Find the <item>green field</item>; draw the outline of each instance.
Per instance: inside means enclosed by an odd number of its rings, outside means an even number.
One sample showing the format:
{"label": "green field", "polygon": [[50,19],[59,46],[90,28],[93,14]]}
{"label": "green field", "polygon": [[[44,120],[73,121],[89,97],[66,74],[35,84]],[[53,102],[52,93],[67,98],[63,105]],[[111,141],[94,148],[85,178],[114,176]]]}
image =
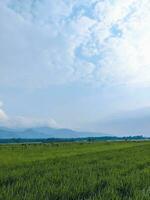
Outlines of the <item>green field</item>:
{"label": "green field", "polygon": [[0,145],[0,200],[150,200],[150,141],[140,142],[113,142],[69,143],[65,143],[33,144]]}

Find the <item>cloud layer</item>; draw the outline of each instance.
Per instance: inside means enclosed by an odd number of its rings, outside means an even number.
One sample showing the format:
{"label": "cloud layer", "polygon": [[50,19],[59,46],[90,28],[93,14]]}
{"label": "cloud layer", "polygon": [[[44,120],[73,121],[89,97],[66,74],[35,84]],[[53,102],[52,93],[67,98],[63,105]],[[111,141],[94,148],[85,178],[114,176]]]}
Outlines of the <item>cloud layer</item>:
{"label": "cloud layer", "polygon": [[7,116],[5,112],[0,108],[0,121],[3,121],[7,119]]}
{"label": "cloud layer", "polygon": [[0,121],[4,121],[7,120],[7,116],[3,109],[2,108],[3,104],[0,100]]}
{"label": "cloud layer", "polygon": [[12,117],[7,115],[2,107],[3,105],[3,104],[0,100],[0,126],[11,127],[58,127],[58,125],[54,119],[50,118],[36,117],[32,117],[18,116]]}
{"label": "cloud layer", "polygon": [[150,86],[150,56],[149,58],[150,47],[149,43],[150,39],[150,28],[149,24],[150,18],[150,0],[145,0],[141,1],[135,0],[121,1],[123,0],[83,0],[82,2],[78,0],[58,0],[54,1],[44,0],[41,1],[29,0],[22,2],[18,0],[5,0],[0,3],[0,44],[0,84],[6,86],[34,88],[46,87],[55,84],[65,84],[71,82],[79,82],[97,85],[107,85],[118,84],[139,87]]}
{"label": "cloud layer", "polygon": [[[143,135],[149,137],[150,135],[150,122],[149,124],[150,118],[150,107],[146,107],[144,108],[138,109],[130,111],[123,112],[115,114],[106,119],[104,119],[98,122],[96,122],[93,124],[90,125],[96,130],[100,130],[105,133],[110,133],[116,135],[128,136],[131,135]],[[88,123],[87,127],[89,125]]]}
{"label": "cloud layer", "polygon": [[11,127],[15,127],[19,128],[18,127],[22,128],[23,126],[23,128],[38,127],[58,127],[57,123],[56,122],[56,121],[51,118],[44,118],[34,117],[30,117],[16,116],[18,117],[13,117],[3,118],[3,120],[0,120],[0,126]]}

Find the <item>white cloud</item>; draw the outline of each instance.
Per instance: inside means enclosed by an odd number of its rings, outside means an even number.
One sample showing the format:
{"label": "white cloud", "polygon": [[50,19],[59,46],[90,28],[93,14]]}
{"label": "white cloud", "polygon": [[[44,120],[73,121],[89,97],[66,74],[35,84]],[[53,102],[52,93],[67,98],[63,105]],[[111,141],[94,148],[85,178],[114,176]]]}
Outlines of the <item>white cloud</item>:
{"label": "white cloud", "polygon": [[0,72],[1,76],[0,81],[1,85],[5,85],[29,87],[41,87],[46,86],[50,84],[59,84],[64,82],[72,71],[69,65],[72,66],[72,61],[68,54],[68,45],[67,38],[62,35],[59,39],[58,34],[59,30],[55,30],[54,26],[41,25],[28,20],[23,17],[19,14],[13,11],[5,6],[1,6],[0,21],[1,36],[0,37],[1,46],[0,47],[1,63]]}
{"label": "white cloud", "polygon": [[28,117],[18,116],[16,117],[10,117],[4,120],[2,120],[4,121],[0,124],[6,127],[22,127],[26,128],[35,127],[58,127],[58,125],[54,119],[50,118],[44,118],[32,117]]}
{"label": "white cloud", "polygon": [[0,121],[3,121],[7,119],[7,116],[5,112],[0,108]]}
{"label": "white cloud", "polygon": [[3,104],[0,100],[0,123],[2,120],[2,122],[8,119],[7,115],[2,108]]}
{"label": "white cloud", "polygon": [[[108,3],[103,2],[105,9],[97,8],[100,16],[103,16],[103,20],[99,24],[97,27],[99,28],[96,32],[100,47],[103,45],[103,57],[98,64],[102,67],[99,70],[99,78],[104,80],[109,83],[120,84],[126,84],[130,86],[133,85],[137,87],[146,86],[150,86],[150,59],[149,55],[150,49],[149,43],[150,39],[150,28],[149,23],[150,19],[150,15],[149,11],[150,7],[150,2],[146,0],[141,2],[133,0],[129,1],[116,1],[116,4],[111,4],[106,1]],[[111,36],[110,31],[110,27],[116,26],[121,34],[121,36],[117,36],[117,33],[111,33],[115,36]],[[103,36],[105,31],[105,36],[101,37],[101,32]]]}
{"label": "white cloud", "polygon": [[[42,87],[46,87],[52,84],[62,84],[73,81],[89,82],[97,84],[122,84],[130,86],[143,87],[150,86],[150,56],[149,58],[150,47],[149,43],[150,39],[150,28],[149,24],[150,18],[150,0],[145,0],[141,1],[135,0],[124,1],[120,0],[113,1],[109,0],[102,1],[98,0],[88,1],[70,1],[64,0],[50,1],[46,0],[42,1],[35,1],[29,0],[24,2],[8,0],[0,3],[0,32],[1,30],[0,41],[1,44],[0,49],[0,84],[6,86],[6,85],[18,87],[31,87],[35,88]],[[77,54],[79,47],[82,51]]]}
{"label": "white cloud", "polygon": [[58,127],[58,125],[55,120],[51,118],[35,117],[30,117],[18,116],[12,117],[7,115],[3,109],[2,108],[3,104],[0,100],[0,126],[13,127]]}

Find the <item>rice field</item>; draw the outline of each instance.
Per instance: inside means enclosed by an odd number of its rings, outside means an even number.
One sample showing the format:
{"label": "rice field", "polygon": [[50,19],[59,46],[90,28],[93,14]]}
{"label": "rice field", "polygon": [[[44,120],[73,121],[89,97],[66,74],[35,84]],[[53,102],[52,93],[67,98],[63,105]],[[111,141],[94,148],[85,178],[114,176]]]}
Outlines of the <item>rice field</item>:
{"label": "rice field", "polygon": [[58,143],[36,144],[14,144],[0,145],[0,200],[150,200],[150,141],[145,141],[133,142],[90,142]]}

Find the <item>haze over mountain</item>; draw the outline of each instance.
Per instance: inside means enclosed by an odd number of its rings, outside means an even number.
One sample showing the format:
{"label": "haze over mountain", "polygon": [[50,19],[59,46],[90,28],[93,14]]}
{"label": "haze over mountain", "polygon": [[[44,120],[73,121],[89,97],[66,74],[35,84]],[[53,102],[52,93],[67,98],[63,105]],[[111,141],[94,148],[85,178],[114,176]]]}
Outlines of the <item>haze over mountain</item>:
{"label": "haze over mountain", "polygon": [[21,138],[29,139],[46,138],[72,138],[89,137],[94,137],[111,136],[107,134],[106,134],[90,132],[86,132],[76,131],[69,129],[62,129],[45,127],[41,127],[25,128],[10,128],[0,127],[0,139]]}
{"label": "haze over mountain", "polygon": [[139,135],[150,136],[150,107],[146,107],[144,108],[133,110],[127,111],[123,111],[119,113],[116,113],[110,116],[106,119],[100,120],[86,125],[89,130],[95,129],[96,131],[99,130],[104,133],[110,133],[119,136]]}

